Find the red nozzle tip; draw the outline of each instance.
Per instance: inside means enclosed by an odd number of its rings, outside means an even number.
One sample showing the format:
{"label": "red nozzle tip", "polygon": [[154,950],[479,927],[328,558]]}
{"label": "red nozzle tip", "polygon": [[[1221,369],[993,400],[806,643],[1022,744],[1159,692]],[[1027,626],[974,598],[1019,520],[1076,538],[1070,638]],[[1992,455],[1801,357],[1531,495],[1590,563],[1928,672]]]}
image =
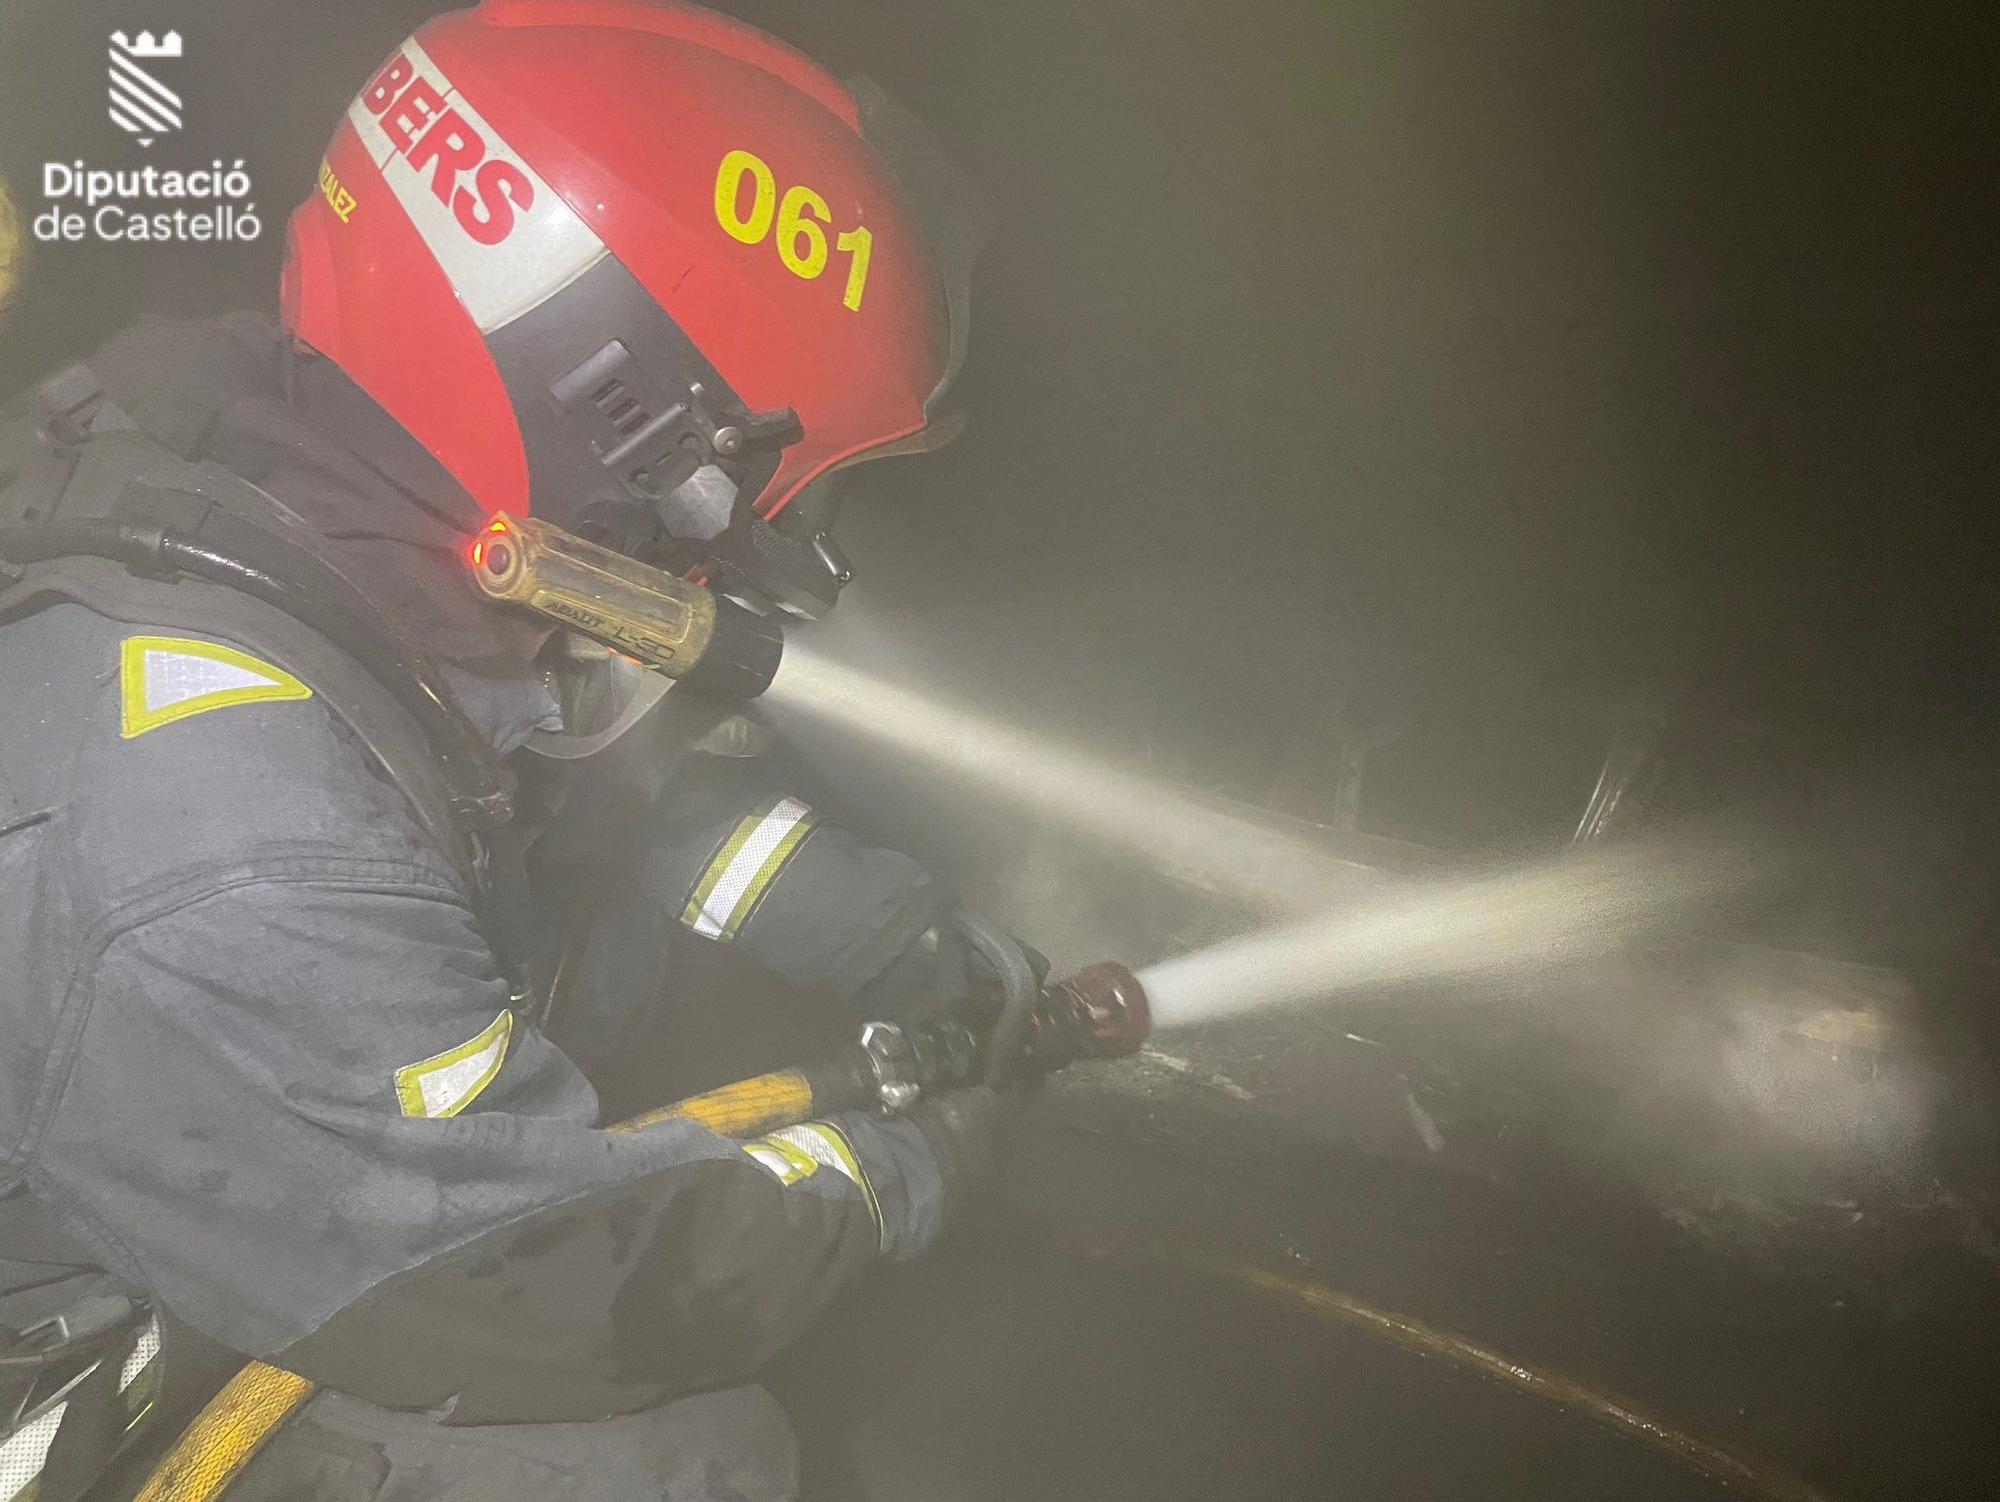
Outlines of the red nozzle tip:
{"label": "red nozzle tip", "polygon": [[1132,971],[1120,963],[1107,961],[1094,964],[1059,982],[1054,989],[1066,993],[1073,1003],[1077,1021],[1082,1024],[1089,1041],[1085,1052],[1092,1057],[1116,1057],[1137,1052],[1149,1036],[1151,1027],[1150,1006],[1143,988]]}

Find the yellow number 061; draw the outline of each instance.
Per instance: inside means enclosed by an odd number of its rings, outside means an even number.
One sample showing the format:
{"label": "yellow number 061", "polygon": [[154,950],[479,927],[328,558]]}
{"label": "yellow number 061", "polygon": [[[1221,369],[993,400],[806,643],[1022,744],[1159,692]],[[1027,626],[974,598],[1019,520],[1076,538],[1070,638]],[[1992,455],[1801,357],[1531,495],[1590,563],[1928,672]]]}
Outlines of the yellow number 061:
{"label": "yellow number 061", "polygon": [[[715,182],[715,209],[718,222],[729,235],[745,244],[760,244],[775,226],[777,250],[780,260],[790,272],[806,280],[817,279],[826,268],[830,252],[825,227],[831,225],[831,211],[823,196],[803,185],[792,186],[779,198],[773,171],[761,157],[745,150],[732,150],[722,158]],[[865,225],[838,233],[832,247],[850,257],[842,302],[849,310],[858,310],[863,298],[872,248],[872,235]],[[744,179],[752,183],[748,210],[744,211]]]}

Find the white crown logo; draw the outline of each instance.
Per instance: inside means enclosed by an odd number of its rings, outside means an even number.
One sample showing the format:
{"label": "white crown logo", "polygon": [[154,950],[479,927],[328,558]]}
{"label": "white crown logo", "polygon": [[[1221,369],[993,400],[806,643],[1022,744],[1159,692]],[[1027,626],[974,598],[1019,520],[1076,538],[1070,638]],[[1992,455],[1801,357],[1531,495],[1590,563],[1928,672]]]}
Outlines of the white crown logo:
{"label": "white crown logo", "polygon": [[156,40],[150,30],[142,30],[134,41],[123,30],[112,32],[110,39],[132,56],[144,58],[178,58],[182,56],[182,40],[178,31],[169,30]]}
{"label": "white crown logo", "polygon": [[107,53],[109,97],[108,110],[110,121],[135,139],[141,147],[149,147],[159,135],[178,130],[182,127],[182,101],[180,95],[148,66],[156,59],[181,59],[183,41],[179,31],[168,31],[156,38],[152,31],[140,31],[135,39],[122,30],[111,33]]}

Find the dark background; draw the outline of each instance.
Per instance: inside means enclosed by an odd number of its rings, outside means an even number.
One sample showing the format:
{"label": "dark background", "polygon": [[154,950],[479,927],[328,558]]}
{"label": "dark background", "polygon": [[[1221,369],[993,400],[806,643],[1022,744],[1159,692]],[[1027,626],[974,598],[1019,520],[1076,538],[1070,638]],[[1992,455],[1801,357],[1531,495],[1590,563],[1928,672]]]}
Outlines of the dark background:
{"label": "dark background", "polygon": [[[1185,781],[1313,815],[1317,763],[1332,729],[1374,717],[1396,737],[1374,760],[1363,825],[1453,849],[1535,848],[1568,835],[1621,705],[1668,704],[1706,779],[1828,777],[1892,789],[1912,873],[1983,870],[1996,687],[1984,502],[1995,283],[1972,172],[1991,147],[1980,110],[1995,36],[1972,7],[1262,1],[1228,8],[1168,0],[966,5],[790,0],[730,6],[849,73],[867,71],[937,127],[991,196],[1001,226],[979,278],[973,353],[961,392],[975,424],[947,455],[870,472],[847,537],[861,572],[843,628],[880,621],[916,673],[977,686],[1005,714],[1094,737]],[[0,383],[13,388],[137,312],[270,304],[284,212],[308,189],[328,126],[365,73],[430,6],[251,0],[175,5],[13,2],[0,29],[0,161],[25,218],[38,207],[42,160],[144,161],[102,115],[102,46],[112,27],[178,26],[187,40],[188,133],[153,150],[162,163],[247,159],[266,229],[253,247],[39,248],[0,341]]]}
{"label": "dark background", "polygon": [[[1824,847],[1840,881],[1761,936],[1850,957],[1957,961],[2000,952],[1994,939],[1996,662],[1988,520],[1996,285],[1986,228],[1993,28],[1974,7],[1704,3],[1084,0],[967,4],[793,0],[730,6],[848,73],[868,72],[937,128],[990,195],[1001,227],[979,275],[964,438],[939,456],[869,469],[842,529],[860,574],[828,631],[855,658],[1206,789],[1320,818],[1330,743],[1366,722],[1385,727],[1360,810],[1364,828],[1465,852],[1553,849],[1573,829],[1614,726],[1648,715],[1669,724],[1687,803],[1745,789],[1847,842]],[[1787,1405],[1815,1431],[1787,1448],[1866,1495],[1979,1495],[1979,1486],[1911,1476],[1987,1475],[1990,1372],[1992,1236],[1940,1186],[1987,1291],[1961,1307],[1934,1248],[1833,1297],[1663,1271],[1621,1234],[1583,1246],[1571,1198],[1526,1199],[1513,1243],[1459,1202],[1487,1173],[1452,1178],[1437,1228],[1411,1210],[1409,1181],[1273,1191],[1267,1202],[1339,1223],[1342,1275],[1376,1276],[1413,1307],[1535,1355],[1530,1328],[1614,1353],[1618,1383],[1713,1425],[1769,1437]],[[145,158],[103,118],[104,34],[174,25],[188,40],[189,132],[152,153],[164,164],[247,159],[266,228],[250,248],[36,249],[0,337],[0,388],[21,385],[137,314],[272,305],[283,213],[307,192],[330,124],[370,69],[432,6],[251,0],[195,5],[11,0],[0,14],[0,170],[31,217],[45,159],[132,166]],[[956,1284],[926,1303],[895,1286],[840,1339],[924,1350]],[[1524,1495],[1611,1494],[1542,1480],[1510,1408],[1491,1448],[1467,1447],[1456,1408],[1437,1464],[1515,1457]],[[1311,1406],[1333,1378],[1314,1369],[1273,1412],[1317,1443],[1375,1453]],[[1244,1454],[1258,1434],[1233,1423],[1214,1443],[1162,1406],[1156,1453]],[[1134,1370],[1169,1370],[1173,1302],[1133,1304]],[[978,1345],[961,1373],[902,1369],[904,1388],[939,1400],[998,1381]],[[1399,1450],[1375,1495],[1460,1495]],[[1943,993],[1963,1017],[1991,1015],[1994,968],[1963,971]],[[1111,1200],[1130,1168],[1091,1177],[1064,1138],[1065,1171],[1036,1179]],[[1020,1302],[1061,1335],[1072,1306],[1021,1274]],[[1541,1074],[1466,1069],[1467,1079],[1540,1080],[1572,1068],[1535,1036]],[[1226,1359],[1286,1370],[1257,1326]],[[1383,1435],[1423,1402],[1385,1385]],[[1177,1148],[1167,1203],[1200,1203]],[[1863,1234],[1888,1216],[1813,1201]],[[986,1424],[996,1446],[1028,1430],[1010,1415]],[[1971,1179],[1990,1177],[1990,1133],[1977,1138]],[[1467,1105],[1451,1138],[1478,1140]]]}

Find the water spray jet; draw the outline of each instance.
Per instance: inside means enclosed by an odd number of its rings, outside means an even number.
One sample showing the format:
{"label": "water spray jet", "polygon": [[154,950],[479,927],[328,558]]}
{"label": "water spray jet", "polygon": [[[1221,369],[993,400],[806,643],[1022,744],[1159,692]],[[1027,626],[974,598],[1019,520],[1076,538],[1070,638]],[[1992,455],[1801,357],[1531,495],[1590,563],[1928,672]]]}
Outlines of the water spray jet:
{"label": "water spray jet", "polygon": [[1640,937],[1683,923],[1759,878],[1761,864],[1705,830],[1668,840],[1580,848],[1543,863],[1460,877],[1389,882],[1282,829],[1231,812],[1169,783],[833,660],[808,644],[791,647],[768,696],[777,709],[864,739],[1144,860],[1154,869],[1297,921],[1153,964],[1138,973],[1158,1027],[1171,1028],[1262,1007],[1423,983],[1525,975],[1599,958]]}
{"label": "water spray jet", "polygon": [[1071,748],[1051,738],[835,660],[813,642],[794,640],[765,699],[777,711],[872,743],[1042,817],[1053,818],[1107,846],[1133,854],[1164,875],[1272,913],[1313,913],[1375,881],[1376,873],[1269,824],[1259,823],[1156,777]]}

